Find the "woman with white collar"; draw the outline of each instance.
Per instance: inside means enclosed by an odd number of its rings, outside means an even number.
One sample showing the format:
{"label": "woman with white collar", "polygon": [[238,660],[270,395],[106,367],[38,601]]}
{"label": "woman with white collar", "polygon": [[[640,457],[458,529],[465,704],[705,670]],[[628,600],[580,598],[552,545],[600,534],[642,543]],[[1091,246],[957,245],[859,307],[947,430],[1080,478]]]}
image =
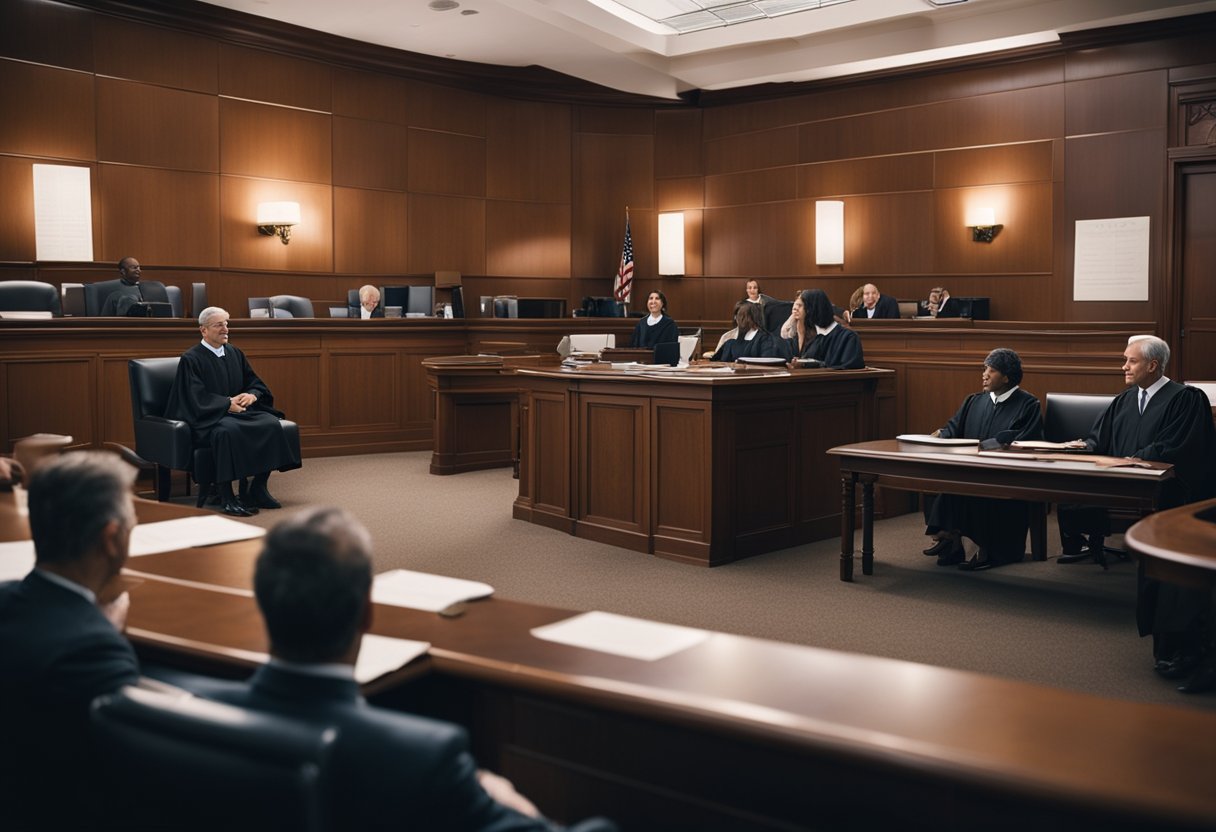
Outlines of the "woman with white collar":
{"label": "woman with white collar", "polygon": [[866,367],[860,339],[855,332],[840,325],[834,318],[832,304],[822,289],[803,290],[794,303],[792,313],[794,322],[793,335],[784,342],[788,357],[795,359],[816,359],[829,369],[860,369]]}
{"label": "woman with white collar", "polygon": [[667,308],[665,295],[660,291],[655,290],[649,294],[647,300],[648,317],[639,321],[631,338],[629,346],[636,348],[653,348],[656,344],[676,342],[679,340],[678,326],[674,320],[666,314]]}

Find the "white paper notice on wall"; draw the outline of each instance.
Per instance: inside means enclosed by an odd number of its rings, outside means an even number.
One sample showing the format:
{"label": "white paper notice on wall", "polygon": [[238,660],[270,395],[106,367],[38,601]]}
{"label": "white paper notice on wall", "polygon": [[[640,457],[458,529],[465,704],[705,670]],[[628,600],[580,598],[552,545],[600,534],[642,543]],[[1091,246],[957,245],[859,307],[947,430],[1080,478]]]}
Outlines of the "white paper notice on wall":
{"label": "white paper notice on wall", "polygon": [[1148,301],[1148,279],[1150,218],[1145,216],[1076,221],[1075,235],[1074,283],[1073,300],[1078,301]]}
{"label": "white paper notice on wall", "polygon": [[91,210],[90,171],[88,167],[58,165],[34,164],[33,168],[36,256],[39,261],[90,261],[94,260]]}

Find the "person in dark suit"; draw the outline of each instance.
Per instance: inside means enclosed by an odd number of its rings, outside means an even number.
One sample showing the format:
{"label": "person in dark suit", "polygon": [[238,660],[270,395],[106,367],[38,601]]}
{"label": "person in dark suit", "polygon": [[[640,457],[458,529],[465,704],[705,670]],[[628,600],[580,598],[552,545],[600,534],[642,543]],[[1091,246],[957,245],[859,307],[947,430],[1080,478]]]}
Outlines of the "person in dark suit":
{"label": "person in dark suit", "polygon": [[377,287],[368,284],[361,287],[358,292],[359,306],[351,308],[349,316],[363,319],[384,318],[384,309],[381,303],[381,293]]}
{"label": "person in dark suit", "polygon": [[[1208,398],[1201,389],[1174,382],[1164,375],[1170,356],[1169,345],[1159,337],[1133,336],[1123,354],[1126,390],[1119,394],[1097,420],[1084,443],[1088,450],[1098,454],[1172,463],[1175,474],[1158,508],[1174,507],[1216,496],[1216,434]],[[1145,578],[1142,560],[1137,611],[1140,636],[1153,635],[1156,672],[1168,679],[1191,678],[1178,689],[1189,694],[1216,688],[1216,653],[1211,626],[1212,604],[1211,593]],[[1104,538],[1110,531],[1108,511],[1099,507],[1060,505],[1057,515],[1064,554],[1057,559],[1064,564],[1092,558],[1104,563]]]}
{"label": "person in dark suit", "polygon": [[[939,566],[957,565],[962,570],[980,571],[1023,560],[1029,523],[1029,506],[1025,501],[942,494],[936,497],[927,515],[926,533],[935,537],[937,541],[923,552],[928,556],[937,556]],[[1002,433],[1009,433],[1009,441],[1042,439],[1042,418],[1039,400],[1019,387],[1023,374],[1020,356],[1013,350],[997,347],[986,357],[981,378],[983,391],[967,397],[954,417],[931,435],[943,438],[991,439]],[[965,548],[972,544],[979,548],[966,559]]]}
{"label": "person in dark suit", "polygon": [[[366,530],[345,510],[316,507],[279,524],[267,536],[255,568],[254,589],[270,641],[270,662],[256,671],[248,684],[203,692],[211,698],[248,708],[335,725],[339,733],[330,764],[337,803],[332,809],[344,828],[366,830],[409,828],[498,832],[552,832],[556,827],[502,777],[478,770],[469,752],[466,731],[455,725],[369,706],[361,696],[352,671],[364,636],[371,626],[372,547]],[[580,825],[579,830],[606,832],[616,829],[610,822],[595,820]]]}
{"label": "person in dark suit", "polygon": [[631,337],[629,346],[635,348],[652,348],[659,343],[673,343],[679,340],[678,325],[667,313],[667,303],[664,293],[656,290],[649,293],[647,300],[648,316],[639,320]]}
{"label": "person in dark suit", "polygon": [[864,369],[865,363],[860,339],[855,332],[840,325],[835,319],[833,307],[827,296],[822,290],[803,290],[793,305],[792,318],[794,322],[792,337],[784,340],[783,345],[788,359],[814,359],[831,369]]}
{"label": "person in dark suit", "polygon": [[957,300],[952,298],[946,288],[938,288],[933,291],[938,292],[938,301],[937,310],[934,314],[934,317],[941,318],[956,318],[961,316],[962,312],[961,306]]}
{"label": "person in dark suit", "polygon": [[[259,508],[274,509],[282,507],[268,491],[268,478],[273,470],[285,471],[301,467],[299,450],[288,438],[280,423],[285,414],[273,408],[272,393],[253,370],[243,353],[229,343],[229,314],[219,307],[209,307],[201,311],[198,320],[202,341],[183,354],[167,401],[165,417],[189,423],[195,445],[210,444],[215,456],[216,481],[223,513],[240,517],[252,516]],[[232,491],[232,480],[253,476],[246,501],[239,501]]]}
{"label": "person in dark suit", "polygon": [[862,303],[853,311],[852,318],[879,318],[896,319],[900,317],[898,302],[895,298],[881,294],[875,284],[866,284],[863,288]]}
{"label": "person in dark suit", "polygon": [[97,824],[102,807],[88,739],[88,707],[93,698],[139,681],[139,666],[133,649],[121,633],[130,601],[126,593],[115,594],[112,582],[127,560],[129,536],[136,522],[130,491],[136,471],[112,454],[98,452],[76,452],[44,462],[29,481],[29,522],[35,550],[34,569],[22,580],[0,584],[0,764],[0,792],[7,829],[88,829]]}
{"label": "person in dark suit", "polygon": [[106,296],[98,313],[101,316],[127,316],[133,306],[144,301],[159,302],[167,302],[168,298],[164,284],[158,281],[141,281],[141,264],[133,257],[124,257],[118,263],[120,285]]}
{"label": "person in dark suit", "polygon": [[762,313],[760,305],[742,299],[735,305],[734,316],[737,330],[735,337],[725,341],[713,356],[712,361],[733,362],[742,357],[778,357],[783,353],[779,340],[764,330]]}

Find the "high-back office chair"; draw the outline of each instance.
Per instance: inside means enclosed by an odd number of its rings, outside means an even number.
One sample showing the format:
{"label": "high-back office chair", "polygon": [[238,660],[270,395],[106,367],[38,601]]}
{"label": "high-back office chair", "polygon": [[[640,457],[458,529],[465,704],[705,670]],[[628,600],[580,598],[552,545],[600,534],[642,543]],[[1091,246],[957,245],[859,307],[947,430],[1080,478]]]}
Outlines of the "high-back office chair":
{"label": "high-back office chair", "polygon": [[113,787],[131,796],[129,811],[131,828],[171,828],[177,830],[297,830],[317,832],[341,826],[327,822],[329,781],[328,765],[339,734],[337,728],[196,698],[185,693],[171,693],[129,687],[94,700],[91,711],[91,729],[103,759],[118,782]]}
{"label": "high-back office chair", "polygon": [[779,336],[781,329],[792,313],[793,301],[769,300],[762,305],[764,329],[774,336]]}
{"label": "high-back office chair", "polygon": [[[1095,423],[1116,396],[1107,394],[1072,394],[1047,392],[1046,397],[1046,408],[1044,418],[1044,440],[1054,442],[1065,442],[1077,439],[1086,439]],[[1112,528],[1125,528],[1140,515],[1121,515],[1117,512],[1111,512]],[[1127,552],[1111,547],[1104,548],[1124,558]]]}
{"label": "high-back office chair", "polygon": [[[121,279],[115,279],[84,284],[85,314],[90,317],[95,317],[100,315],[110,294],[123,285]],[[165,284],[152,280],[141,280],[140,284],[144,299],[150,302],[172,302]],[[177,308],[180,308],[180,294]]]}
{"label": "high-back office chair", "polygon": [[192,317],[197,319],[199,315],[208,305],[208,296],[206,283],[198,282],[191,283],[191,295],[192,297],[191,310]]}
{"label": "high-back office chair", "polygon": [[[276,295],[269,298],[270,307],[274,310],[273,317],[310,318],[316,317],[312,301],[302,296],[288,295]],[[284,316],[284,312],[289,313]]]}
{"label": "high-back office chair", "polygon": [[59,291],[53,285],[39,281],[13,280],[0,281],[0,312],[48,312],[57,318],[61,313]]}
{"label": "high-back office chair", "polygon": [[164,285],[167,300],[170,304],[174,318],[180,318],[183,314],[183,296],[181,288],[175,285]]}
{"label": "high-back office chair", "polygon": [[406,314],[419,313],[428,316],[434,315],[434,286],[416,286],[410,285],[408,289],[408,295],[407,308],[403,310]]}

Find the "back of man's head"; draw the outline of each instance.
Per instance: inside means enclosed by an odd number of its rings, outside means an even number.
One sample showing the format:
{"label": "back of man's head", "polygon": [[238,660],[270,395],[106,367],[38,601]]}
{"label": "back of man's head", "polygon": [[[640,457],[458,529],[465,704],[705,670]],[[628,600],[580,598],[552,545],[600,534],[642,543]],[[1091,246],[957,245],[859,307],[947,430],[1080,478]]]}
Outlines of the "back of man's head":
{"label": "back of man's head", "polygon": [[273,655],[286,660],[306,663],[327,662],[341,659],[360,634],[372,578],[370,538],[365,528],[346,511],[335,508],[316,508],[297,515],[275,526],[267,535],[255,569],[255,594],[264,618]]}
{"label": "back of man's head", "polygon": [[137,471],[112,453],[84,451],[66,454],[44,463],[37,468],[29,482],[29,522],[39,564],[66,563],[77,560],[97,544],[101,531],[109,522],[117,520],[129,528],[135,523],[129,495]]}

